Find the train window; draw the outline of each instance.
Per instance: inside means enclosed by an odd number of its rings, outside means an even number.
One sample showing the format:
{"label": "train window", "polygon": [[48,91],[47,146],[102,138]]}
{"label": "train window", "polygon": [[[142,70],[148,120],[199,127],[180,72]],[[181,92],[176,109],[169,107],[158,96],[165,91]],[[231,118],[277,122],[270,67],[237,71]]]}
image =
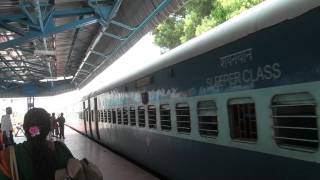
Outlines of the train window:
{"label": "train window", "polygon": [[151,128],[155,129],[157,127],[156,122],[156,107],[153,105],[149,105],[148,108],[148,116],[149,128]]}
{"label": "train window", "polygon": [[112,121],[112,112],[109,108],[108,110],[108,117],[107,118],[109,123],[113,122]]}
{"label": "train window", "polygon": [[160,118],[161,130],[163,130],[170,131],[171,129],[171,121],[170,108],[169,104],[164,104],[160,105]]}
{"label": "train window", "polygon": [[139,127],[145,127],[145,110],[144,106],[139,106],[138,109],[138,123]]}
{"label": "train window", "polygon": [[121,109],[119,109],[121,108],[117,109],[117,112],[118,124],[122,124],[122,118]]}
{"label": "train window", "polygon": [[116,124],[116,110],[114,109],[112,109],[112,123],[115,124]]}
{"label": "train window", "polygon": [[94,120],[93,114],[94,114],[92,109],[90,114],[91,118],[91,122],[95,121]]}
{"label": "train window", "polygon": [[317,149],[319,145],[318,129],[317,124],[316,106],[316,102],[310,93],[297,93],[296,94],[292,94],[276,95],[272,100],[273,126],[275,135],[274,137],[277,144],[281,147],[293,149],[298,150],[307,150],[311,151]]}
{"label": "train window", "polygon": [[107,110],[104,110],[103,114],[104,112],[104,122],[107,123]]}
{"label": "train window", "polygon": [[197,107],[198,114],[199,132],[201,136],[208,137],[213,137],[218,135],[218,126],[217,113],[217,109],[215,101],[211,100],[207,100],[209,101],[202,101],[198,102]]}
{"label": "train window", "polygon": [[102,110],[99,110],[98,112],[100,119],[99,117],[99,122],[103,122],[104,116],[103,118],[104,115]]}
{"label": "train window", "polygon": [[135,107],[130,107],[130,125],[132,126],[136,126],[136,112]]}
{"label": "train window", "polygon": [[123,121],[124,125],[128,125],[128,114],[127,107],[124,107],[123,110]]}
{"label": "train window", "polygon": [[232,138],[241,140],[250,141],[257,141],[257,137],[256,118],[255,105],[254,101],[250,98],[240,98],[238,99],[234,99],[230,100],[228,105],[230,124],[231,125],[230,129],[230,133]]}
{"label": "train window", "polygon": [[179,103],[176,105],[176,109],[177,125],[177,129],[178,133],[190,133],[191,131],[191,126],[190,109],[188,103]]}

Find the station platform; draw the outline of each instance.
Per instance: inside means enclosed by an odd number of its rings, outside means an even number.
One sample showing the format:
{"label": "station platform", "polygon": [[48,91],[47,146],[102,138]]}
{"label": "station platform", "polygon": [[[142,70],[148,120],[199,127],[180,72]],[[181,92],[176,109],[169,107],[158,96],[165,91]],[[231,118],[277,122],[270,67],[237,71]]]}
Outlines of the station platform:
{"label": "station platform", "polygon": [[[82,135],[77,132],[66,126],[65,129],[65,135],[66,139],[62,141],[66,144],[73,154],[75,158],[81,159],[86,157],[90,161],[96,164],[100,169],[103,174],[104,179],[111,180],[157,180],[159,179],[146,171],[113,152]],[[15,137],[15,142],[18,143],[22,142],[26,139],[23,137]]]}

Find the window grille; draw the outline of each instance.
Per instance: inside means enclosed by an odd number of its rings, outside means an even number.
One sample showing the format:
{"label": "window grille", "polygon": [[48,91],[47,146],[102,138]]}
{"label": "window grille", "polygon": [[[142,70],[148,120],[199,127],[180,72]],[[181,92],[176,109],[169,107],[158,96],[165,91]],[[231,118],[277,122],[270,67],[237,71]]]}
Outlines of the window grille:
{"label": "window grille", "polygon": [[94,120],[94,116],[93,115],[94,113],[92,109],[90,114],[91,118],[91,122],[95,121]]}
{"label": "window grille", "polygon": [[130,125],[132,126],[136,126],[136,112],[135,107],[130,107]]}
{"label": "window grille", "polygon": [[88,118],[89,118],[88,114],[88,110],[85,110],[85,114],[84,114],[86,122],[90,121],[89,120]]}
{"label": "window grille", "polygon": [[124,107],[123,110],[123,121],[124,125],[128,125],[128,114],[127,107]]}
{"label": "window grille", "polygon": [[176,105],[176,109],[177,125],[177,129],[178,133],[185,133],[189,134],[191,131],[191,124],[190,111],[188,103],[180,103]]}
{"label": "window grille", "polygon": [[149,105],[148,108],[148,116],[149,128],[151,128],[156,129],[157,125],[156,124],[156,107],[153,105]]}
{"label": "window grille", "polygon": [[171,119],[170,108],[169,104],[164,104],[160,105],[160,118],[161,130],[163,130],[170,131],[171,129]]}
{"label": "window grille", "polygon": [[86,110],[85,113],[85,117],[87,122],[89,122],[89,110]]}
{"label": "window grille", "polygon": [[103,110],[99,110],[99,115],[100,119],[99,122],[103,122],[104,118],[104,115]]}
{"label": "window grille", "polygon": [[240,98],[238,99],[233,99],[229,101],[229,115],[231,127],[230,129],[231,131],[231,137],[235,139],[243,140],[248,141],[257,141],[257,137],[256,118],[255,105],[254,101],[250,98]]}
{"label": "window grille", "polygon": [[104,122],[107,123],[107,114],[108,114],[106,109],[105,111],[104,109]]}
{"label": "window grille", "polygon": [[292,94],[276,95],[272,100],[273,123],[274,123],[273,127],[275,134],[274,138],[277,144],[282,147],[299,150],[314,150],[318,148],[319,144],[316,109],[316,102],[312,96],[308,93],[295,93],[297,94]]}
{"label": "window grille", "polygon": [[112,121],[112,110],[108,109],[108,117],[107,118],[109,123],[113,122]]}
{"label": "window grille", "polygon": [[198,102],[197,108],[198,112],[198,116],[199,132],[201,136],[208,137],[213,137],[218,135],[218,128],[217,109],[216,104],[213,100],[209,100],[207,101],[202,101]]}
{"label": "window grille", "polygon": [[117,112],[118,124],[122,124],[122,118],[121,109],[117,109]]}
{"label": "window grille", "polygon": [[115,124],[116,124],[116,110],[114,109],[112,109],[112,123]]}
{"label": "window grille", "polygon": [[144,106],[139,106],[138,109],[138,123],[139,127],[145,127],[145,110]]}

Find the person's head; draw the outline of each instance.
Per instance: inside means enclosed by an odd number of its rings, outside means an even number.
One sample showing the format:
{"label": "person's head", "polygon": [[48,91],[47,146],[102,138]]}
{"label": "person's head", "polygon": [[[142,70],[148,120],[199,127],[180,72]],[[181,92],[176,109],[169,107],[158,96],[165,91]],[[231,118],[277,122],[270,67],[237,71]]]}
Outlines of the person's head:
{"label": "person's head", "polygon": [[10,115],[11,113],[12,115],[12,108],[11,107],[7,107],[6,110],[6,114]]}
{"label": "person's head", "polygon": [[60,116],[63,117],[63,113],[61,113]]}
{"label": "person's head", "polygon": [[41,108],[35,108],[31,109],[25,114],[24,119],[23,129],[25,130],[26,136],[28,140],[35,139],[35,138],[45,140],[47,136],[50,131],[50,114],[45,110]]}
{"label": "person's head", "polygon": [[55,113],[51,113],[53,114],[50,116],[55,117]]}
{"label": "person's head", "polygon": [[23,128],[25,132],[27,139],[28,144],[29,142],[30,148],[30,155],[32,160],[33,166],[33,180],[49,180],[54,179],[55,163],[55,158],[54,153],[49,147],[46,138],[49,133],[50,129],[50,114],[45,110],[41,108],[32,108],[25,114]]}

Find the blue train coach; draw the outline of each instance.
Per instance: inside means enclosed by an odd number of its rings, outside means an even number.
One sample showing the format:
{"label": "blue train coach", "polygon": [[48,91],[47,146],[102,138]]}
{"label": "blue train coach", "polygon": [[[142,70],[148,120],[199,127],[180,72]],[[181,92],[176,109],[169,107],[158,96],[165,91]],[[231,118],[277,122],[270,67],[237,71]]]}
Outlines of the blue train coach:
{"label": "blue train coach", "polygon": [[115,82],[87,96],[77,105],[80,116],[68,122],[75,128],[136,162],[169,179],[293,179],[320,179],[319,121],[320,107],[320,45],[320,0],[268,0],[239,16],[182,45],[167,53],[147,68]]}

